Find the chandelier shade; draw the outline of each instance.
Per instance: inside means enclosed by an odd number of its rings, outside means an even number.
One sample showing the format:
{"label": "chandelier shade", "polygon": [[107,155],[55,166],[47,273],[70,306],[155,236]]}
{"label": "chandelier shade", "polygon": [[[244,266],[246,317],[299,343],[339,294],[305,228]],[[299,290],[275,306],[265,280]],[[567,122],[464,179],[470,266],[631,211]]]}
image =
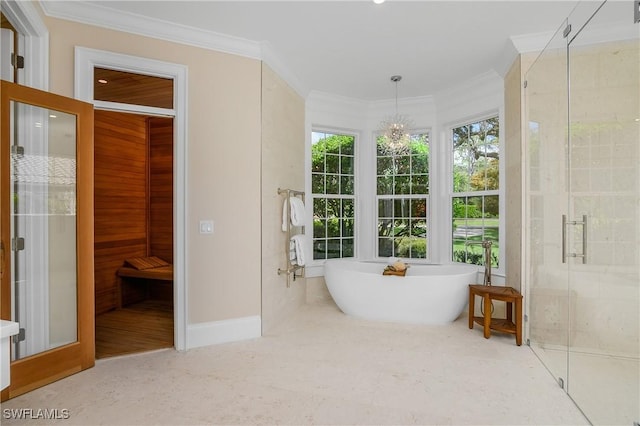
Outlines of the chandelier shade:
{"label": "chandelier shade", "polygon": [[398,89],[397,84],[403,78],[399,75],[395,75],[391,77],[391,81],[395,83],[395,114],[382,120],[379,126],[379,133],[382,140],[382,144],[391,151],[400,151],[408,147],[410,140],[410,136],[409,131],[412,126],[412,121],[407,117],[398,113]]}

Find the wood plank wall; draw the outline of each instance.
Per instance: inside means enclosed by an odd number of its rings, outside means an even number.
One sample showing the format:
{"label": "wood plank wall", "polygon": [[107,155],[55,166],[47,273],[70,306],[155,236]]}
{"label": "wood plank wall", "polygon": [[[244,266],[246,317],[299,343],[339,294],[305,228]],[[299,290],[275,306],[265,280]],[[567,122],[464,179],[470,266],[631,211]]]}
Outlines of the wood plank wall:
{"label": "wood plank wall", "polygon": [[149,249],[150,255],[157,256],[173,264],[173,118],[151,117],[149,121],[150,146],[149,155],[150,168],[149,195],[150,216]]}
{"label": "wood plank wall", "polygon": [[[149,122],[149,231],[148,235],[149,249],[149,255],[160,257],[168,262],[173,264],[173,129],[173,119],[164,117],[150,117]],[[173,287],[172,282],[155,282],[151,289],[151,299],[173,301]]]}
{"label": "wood plank wall", "polygon": [[[173,262],[172,239],[172,190],[173,176],[172,172],[173,142],[172,119],[152,118],[140,115],[95,110],[95,265],[96,315],[116,308],[118,279],[116,272],[126,258],[155,255]],[[122,290],[134,291],[136,287]],[[157,143],[152,141],[158,137]]]}

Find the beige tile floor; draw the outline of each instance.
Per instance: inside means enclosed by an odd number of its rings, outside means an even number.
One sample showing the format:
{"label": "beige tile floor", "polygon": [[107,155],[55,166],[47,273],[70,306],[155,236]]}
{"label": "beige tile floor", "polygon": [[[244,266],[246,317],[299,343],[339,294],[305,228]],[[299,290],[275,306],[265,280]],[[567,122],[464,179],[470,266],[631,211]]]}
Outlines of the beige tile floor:
{"label": "beige tile floor", "polygon": [[332,303],[306,305],[288,321],[260,339],[195,349],[184,352],[166,350],[97,361],[95,367],[2,404],[2,425],[53,423],[40,420],[22,421],[6,418],[7,409],[32,408],[67,409],[70,417],[56,423],[68,425],[120,424],[124,425],[157,424],[433,424],[584,425],[588,422],[527,346],[516,347],[513,335],[494,335],[486,341],[478,327],[469,331],[465,316],[448,326],[418,326],[364,321],[343,315]]}

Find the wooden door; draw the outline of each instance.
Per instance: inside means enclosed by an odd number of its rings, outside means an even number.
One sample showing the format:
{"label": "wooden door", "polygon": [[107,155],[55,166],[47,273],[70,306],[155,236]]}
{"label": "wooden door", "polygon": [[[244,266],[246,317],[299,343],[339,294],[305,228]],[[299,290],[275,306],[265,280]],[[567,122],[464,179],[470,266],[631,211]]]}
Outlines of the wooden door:
{"label": "wooden door", "polygon": [[11,343],[11,385],[1,393],[3,401],[93,366],[95,357],[94,329],[93,226],[93,106],[87,103],[7,82],[2,80],[0,96],[1,108],[0,131],[0,234],[3,247],[0,318],[20,322],[20,335]]}

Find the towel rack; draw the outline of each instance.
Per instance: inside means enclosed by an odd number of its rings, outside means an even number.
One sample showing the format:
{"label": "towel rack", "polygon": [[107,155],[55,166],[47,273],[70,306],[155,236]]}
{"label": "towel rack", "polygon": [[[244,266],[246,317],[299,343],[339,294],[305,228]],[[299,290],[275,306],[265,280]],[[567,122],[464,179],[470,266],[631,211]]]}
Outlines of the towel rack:
{"label": "towel rack", "polygon": [[[280,195],[285,194],[286,198],[286,220],[287,224],[285,244],[285,256],[287,267],[284,269],[278,267],[278,275],[285,274],[287,275],[287,287],[289,287],[292,275],[295,282],[296,277],[304,277],[304,267],[296,264],[292,264],[290,260],[290,244],[292,235],[291,216],[291,209],[290,196],[296,196],[301,198],[304,203],[305,199],[305,195],[304,191],[299,191],[291,189],[284,189],[278,188],[277,192]],[[301,270],[303,272],[299,275],[296,275],[296,272]]]}

